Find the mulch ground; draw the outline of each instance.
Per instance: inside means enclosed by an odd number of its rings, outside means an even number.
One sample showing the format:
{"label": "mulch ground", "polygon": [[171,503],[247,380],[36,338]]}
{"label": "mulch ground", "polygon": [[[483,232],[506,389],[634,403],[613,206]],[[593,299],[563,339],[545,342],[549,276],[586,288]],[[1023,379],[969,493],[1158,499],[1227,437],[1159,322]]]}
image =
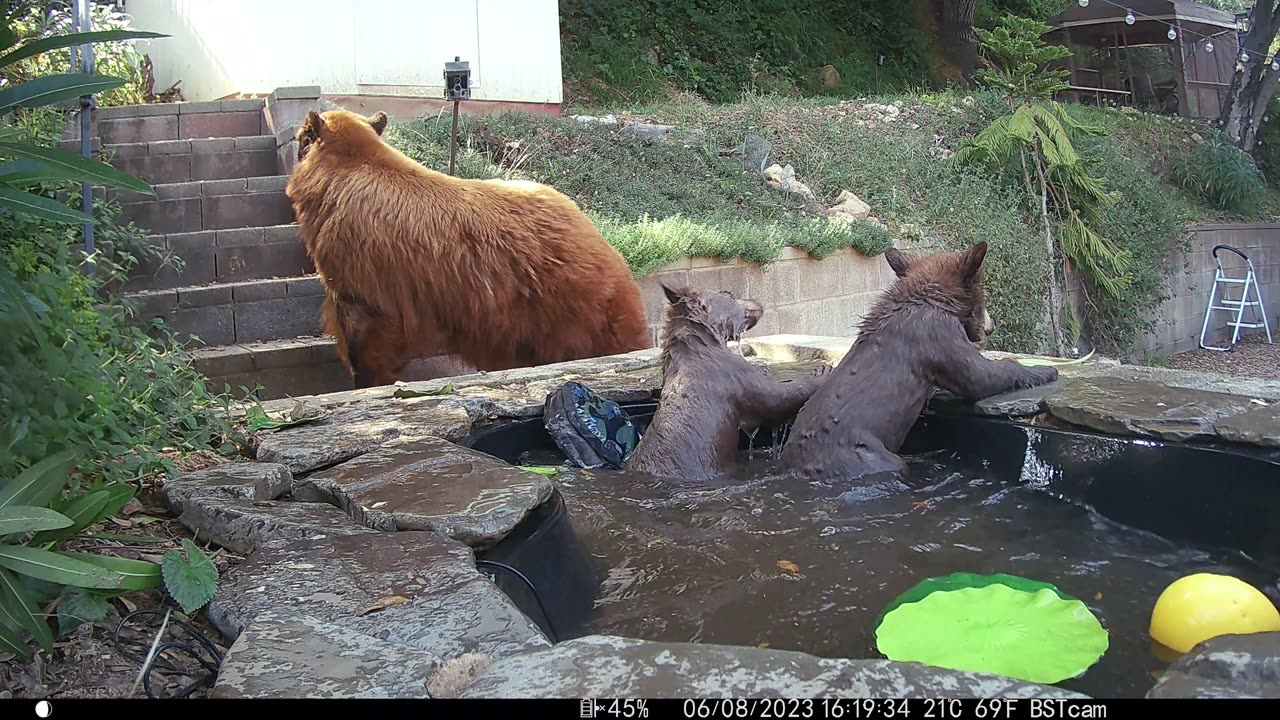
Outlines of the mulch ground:
{"label": "mulch ground", "polygon": [[[227,649],[225,638],[199,614],[189,618],[168,600],[162,588],[147,592],[136,592],[110,601],[110,611],[103,621],[84,624],[55,641],[52,657],[40,651],[26,664],[0,653],[0,699],[13,698],[51,699],[56,698],[108,699],[121,698],[174,698],[186,688],[211,676],[198,659],[181,648],[171,647],[162,652],[148,675],[149,693],[140,676],[144,662],[159,634],[158,648],[170,643],[192,648],[215,668]],[[149,484],[121,513],[91,529],[97,533],[152,538],[146,542],[91,540],[63,543],[61,549],[160,562],[167,551],[181,547],[182,538],[193,539],[209,555],[221,575],[243,559],[209,545],[194,536],[169,513],[155,492],[155,484]],[[220,462],[215,456],[186,456],[177,463],[181,470],[189,471]],[[187,630],[188,626],[214,646],[215,657]],[[209,687],[202,687],[187,695],[192,698],[207,697]],[[170,612],[168,624],[164,626],[166,610]],[[45,611],[56,613],[56,607]]]}
{"label": "mulch ground", "polygon": [[1253,333],[1243,339],[1231,351],[1217,352],[1198,348],[1192,351],[1173,356],[1168,365],[1174,369],[1208,372],[1273,380],[1280,380],[1280,337],[1276,337],[1277,333],[1274,328],[1272,332],[1274,343],[1268,344],[1264,333]]}

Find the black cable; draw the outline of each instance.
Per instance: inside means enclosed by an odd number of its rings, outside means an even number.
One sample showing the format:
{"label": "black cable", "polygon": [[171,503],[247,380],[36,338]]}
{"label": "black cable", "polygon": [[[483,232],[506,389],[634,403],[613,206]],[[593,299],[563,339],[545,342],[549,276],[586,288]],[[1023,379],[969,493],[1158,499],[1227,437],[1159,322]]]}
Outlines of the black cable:
{"label": "black cable", "polygon": [[499,562],[488,560],[476,560],[476,565],[487,565],[504,569],[521,579],[528,587],[547,625],[549,633],[552,637],[550,638],[553,643],[559,643],[558,634],[555,630],[554,625],[533,584],[526,576],[514,567]]}
{"label": "black cable", "polygon": [[155,653],[149,660],[143,655],[135,653],[120,642],[120,632],[131,619],[144,615],[163,615],[165,608],[145,608],[131,613],[122,618],[113,634],[113,641],[119,653],[127,659],[144,664],[141,670],[144,690],[149,698],[158,699],[151,689],[150,675],[156,669],[173,673],[189,674],[186,670],[175,665],[162,657],[166,650],[175,649],[184,651],[201,665],[207,673],[178,692],[174,697],[185,698],[200,687],[213,687],[223,658],[216,646],[202,633],[189,623],[170,612],[169,622],[181,626],[207,653],[207,657],[190,643],[177,641],[165,643],[157,648]]}

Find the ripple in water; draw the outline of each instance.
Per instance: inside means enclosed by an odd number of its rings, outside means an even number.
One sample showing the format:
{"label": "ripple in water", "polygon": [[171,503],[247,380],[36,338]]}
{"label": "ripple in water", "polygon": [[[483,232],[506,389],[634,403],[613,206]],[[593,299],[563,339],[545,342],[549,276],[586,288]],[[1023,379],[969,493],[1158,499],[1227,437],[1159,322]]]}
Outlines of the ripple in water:
{"label": "ripple in water", "polygon": [[[1070,504],[1036,488],[994,480],[980,467],[964,467],[945,453],[908,458],[913,478],[910,487],[888,483],[852,486],[783,480],[769,475],[769,450],[757,452],[741,476],[713,484],[685,485],[599,470],[556,477],[577,533],[605,574],[588,632],[623,635],[658,641],[716,643],[801,651],[824,657],[877,658],[872,623],[887,603],[922,579],[957,572],[1008,573],[1052,583],[1086,603],[1110,632],[1110,650],[1084,677],[1060,685],[1098,697],[1137,697],[1146,693],[1165,664],[1154,656],[1147,631],[1151,610],[1160,592],[1177,577],[1196,572],[1230,573],[1261,588],[1276,584],[1277,578],[1242,556],[1180,546],[1153,535],[1114,523],[1085,507]],[[778,561],[794,562],[799,572],[784,572]]]}

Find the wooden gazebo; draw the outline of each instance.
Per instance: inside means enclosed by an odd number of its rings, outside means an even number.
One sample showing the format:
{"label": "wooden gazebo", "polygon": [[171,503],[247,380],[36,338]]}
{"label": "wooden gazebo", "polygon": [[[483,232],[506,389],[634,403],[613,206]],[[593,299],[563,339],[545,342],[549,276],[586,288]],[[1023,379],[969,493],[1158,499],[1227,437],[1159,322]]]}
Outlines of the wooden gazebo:
{"label": "wooden gazebo", "polygon": [[[1066,63],[1071,72],[1068,93],[1075,101],[1151,107],[1168,113],[1198,119],[1216,119],[1240,55],[1236,15],[1187,0],[1126,0],[1119,6],[1099,0],[1084,7],[1076,6],[1045,22],[1052,28],[1043,36],[1047,42],[1063,44],[1074,52]],[[1133,49],[1166,47],[1165,61],[1149,67],[1135,67]],[[1096,51],[1097,60],[1092,68],[1079,62],[1080,48]],[[1132,11],[1135,22],[1129,25],[1124,18]],[[1171,26],[1177,39],[1167,37]]]}

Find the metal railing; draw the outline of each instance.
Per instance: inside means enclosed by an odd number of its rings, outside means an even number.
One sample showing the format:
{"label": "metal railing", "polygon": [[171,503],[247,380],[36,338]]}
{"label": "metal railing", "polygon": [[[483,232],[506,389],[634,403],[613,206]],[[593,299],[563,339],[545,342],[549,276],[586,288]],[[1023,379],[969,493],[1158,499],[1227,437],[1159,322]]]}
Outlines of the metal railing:
{"label": "metal railing", "polygon": [[[80,97],[79,125],[81,153],[87,160],[92,154],[92,146],[96,125],[96,99],[92,94]],[[92,0],[74,0],[73,32],[92,32]],[[72,72],[78,67],[81,73],[90,74],[94,72],[94,58],[92,46],[87,44],[71,47],[71,58]],[[87,221],[83,228],[84,248],[88,258],[87,267],[90,273],[93,268],[92,258],[95,248],[93,222]],[[93,213],[93,190],[92,183],[86,180],[82,185],[82,211],[91,217]]]}

